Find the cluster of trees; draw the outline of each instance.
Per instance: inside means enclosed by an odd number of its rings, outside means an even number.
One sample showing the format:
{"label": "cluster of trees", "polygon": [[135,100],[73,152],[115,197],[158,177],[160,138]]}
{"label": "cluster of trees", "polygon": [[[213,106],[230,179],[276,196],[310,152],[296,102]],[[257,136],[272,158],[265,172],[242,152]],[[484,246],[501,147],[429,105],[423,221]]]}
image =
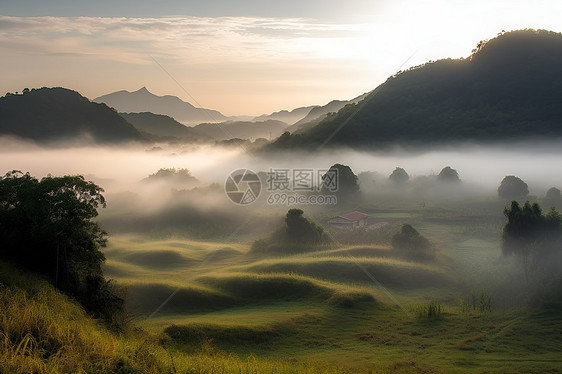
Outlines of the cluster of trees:
{"label": "cluster of trees", "polygon": [[430,249],[430,244],[428,240],[424,237],[414,228],[409,224],[403,224],[401,230],[393,236],[392,241],[392,245],[394,249],[412,251],[410,250],[425,251]]}
{"label": "cluster of trees", "polygon": [[[499,198],[510,200],[519,200],[527,198],[529,191],[528,184],[518,177],[512,175],[504,177],[497,190]],[[562,202],[561,190],[555,187],[552,187],[547,190],[546,194],[542,199],[542,203],[544,206],[551,207],[560,206]]]}
{"label": "cluster of trees", "polygon": [[12,171],[0,178],[0,237],[2,242],[0,257],[15,263],[24,268],[46,276],[56,287],[77,299],[90,312],[111,322],[116,322],[122,317],[123,299],[117,295],[115,285],[103,277],[102,267],[105,257],[100,248],[106,246],[107,234],[93,219],[98,215],[97,209],[106,205],[102,188],[80,176],[46,177],[40,180],[18,171]]}
{"label": "cluster of trees", "polygon": [[304,212],[300,209],[290,209],[287,213],[285,219],[286,226],[284,230],[280,232],[281,234],[279,238],[285,242],[289,242],[307,244],[319,244],[322,240],[323,228],[314,223],[313,221],[303,216]]}
{"label": "cluster of trees", "polygon": [[531,270],[537,270],[544,276],[550,276],[554,272],[558,273],[562,257],[562,215],[553,208],[545,215],[538,203],[531,204],[528,200],[522,207],[517,201],[512,201],[511,206],[504,210],[504,214],[508,220],[503,229],[503,237],[502,251],[505,256],[516,255],[522,259],[526,279],[528,283]]}
{"label": "cluster of trees", "polygon": [[[322,187],[322,192],[326,194],[335,193],[338,197],[338,201],[346,201],[357,194],[360,190],[359,179],[348,165],[335,164],[330,167],[329,172],[322,177],[324,183]],[[436,177],[437,182],[448,183],[459,183],[461,180],[457,171],[449,166],[445,166]],[[389,175],[388,180],[394,185],[405,185],[410,179],[410,177],[406,171],[406,170],[400,167],[396,167],[394,171]],[[327,177],[331,171],[337,176],[337,190],[335,191],[330,188]]]}
{"label": "cluster of trees", "polygon": [[[437,176],[437,181],[447,183],[452,182],[457,183],[461,181],[458,173],[456,169],[451,168],[450,166],[445,166],[440,172]],[[410,179],[410,177],[406,171],[406,170],[400,167],[396,167],[394,171],[390,174],[388,179],[394,184],[399,185],[403,185],[407,183]]]}
{"label": "cluster of trees", "polygon": [[357,177],[349,166],[340,164],[339,163],[331,166],[327,173],[322,176],[323,185],[322,186],[322,192],[325,194],[334,194],[338,197],[339,201],[345,201],[356,195],[360,189]]}
{"label": "cluster of trees", "polygon": [[285,226],[272,233],[270,237],[266,239],[255,240],[251,250],[265,252],[285,252],[304,251],[309,250],[315,246],[326,242],[323,228],[304,216],[303,210],[299,209],[289,209],[285,217]]}
{"label": "cluster of trees", "polygon": [[162,181],[176,184],[189,185],[193,185],[201,183],[197,178],[192,175],[190,170],[183,168],[175,169],[177,168],[161,168],[155,173],[150,175],[142,180],[144,182],[158,182]]}

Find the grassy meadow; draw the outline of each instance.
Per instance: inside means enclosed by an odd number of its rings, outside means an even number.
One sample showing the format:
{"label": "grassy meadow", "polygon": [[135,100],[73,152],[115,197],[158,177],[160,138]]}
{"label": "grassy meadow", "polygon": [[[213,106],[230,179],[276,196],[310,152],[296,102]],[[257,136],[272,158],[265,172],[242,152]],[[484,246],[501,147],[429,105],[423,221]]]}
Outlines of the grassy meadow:
{"label": "grassy meadow", "polygon": [[[250,240],[229,243],[175,239],[159,240],[137,235],[122,235],[111,238],[107,253],[106,273],[127,290],[129,308],[139,326],[153,334],[164,333],[169,344],[183,352],[193,353],[209,342],[219,350],[245,357],[251,354],[269,361],[305,363],[313,361],[366,372],[541,372],[545,370],[562,370],[562,362],[557,354],[562,348],[562,316],[558,309],[540,310],[522,308],[527,297],[512,288],[520,286],[521,269],[516,258],[502,258],[500,241],[503,218],[495,208],[500,203],[485,200],[473,202],[442,202],[438,205],[413,208],[368,206],[364,208],[373,220],[386,223],[385,230],[389,231],[408,221],[433,243],[437,250],[431,258],[414,258],[392,248],[385,239],[372,244],[330,244],[313,251],[289,254],[252,252]],[[471,298],[490,297],[491,311],[480,311],[478,305],[470,306]],[[428,317],[428,308],[433,303],[439,306],[439,315]]]}
{"label": "grassy meadow", "polygon": [[[372,243],[325,244],[313,250],[287,254],[252,251],[252,239],[246,235],[228,242],[195,240],[180,237],[162,238],[139,234],[113,234],[104,250],[107,260],[103,268],[106,276],[115,280],[126,297],[126,306],[132,320],[126,332],[109,332],[82,312],[78,306],[39,278],[30,280],[4,264],[1,294],[2,306],[0,313],[2,354],[0,363],[6,372],[285,373],[537,373],[562,371],[562,314],[557,306],[538,308],[527,307],[529,294],[522,291],[522,270],[516,258],[502,258],[500,240],[503,221],[497,201],[491,207],[488,201],[446,202],[418,207],[368,205],[362,208],[376,222],[384,222]],[[415,256],[389,246],[390,235],[405,222],[410,223],[432,242],[435,251],[429,256]]]}

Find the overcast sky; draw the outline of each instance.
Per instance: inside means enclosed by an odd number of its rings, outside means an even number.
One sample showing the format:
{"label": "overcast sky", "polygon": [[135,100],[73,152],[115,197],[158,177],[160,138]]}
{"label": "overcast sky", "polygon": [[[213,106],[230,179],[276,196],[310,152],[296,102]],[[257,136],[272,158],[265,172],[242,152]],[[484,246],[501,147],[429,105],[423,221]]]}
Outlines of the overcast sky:
{"label": "overcast sky", "polygon": [[122,1],[32,0],[0,1],[0,93],[20,91],[25,87],[60,86],[71,88],[90,98],[122,89],[133,91],[145,86],[156,95],[172,94],[195,104],[180,85],[204,107],[216,109],[228,115],[254,115],[314,104],[324,104],[333,99],[350,99],[373,89],[398,70],[431,60],[468,56],[479,40],[492,38],[503,30],[534,28],[562,31],[562,0],[520,1],[409,0],[283,1],[180,1],[128,0]]}

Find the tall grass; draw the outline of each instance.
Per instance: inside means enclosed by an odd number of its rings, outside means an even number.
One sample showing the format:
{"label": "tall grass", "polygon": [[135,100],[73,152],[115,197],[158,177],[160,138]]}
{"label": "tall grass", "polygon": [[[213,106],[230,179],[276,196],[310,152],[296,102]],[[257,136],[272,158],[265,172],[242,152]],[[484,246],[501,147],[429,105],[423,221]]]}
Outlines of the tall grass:
{"label": "tall grass", "polygon": [[45,285],[32,296],[20,288],[10,288],[0,285],[0,366],[8,372],[65,372],[84,371],[91,372],[105,370],[110,367],[115,348],[115,341],[109,332],[88,317],[78,305],[66,299],[66,297]]}
{"label": "tall grass", "polygon": [[433,300],[426,304],[421,304],[413,306],[412,310],[417,317],[420,318],[441,319],[443,316],[444,308],[439,302]]}
{"label": "tall grass", "polygon": [[187,354],[165,346],[162,337],[150,335],[140,329],[131,329],[118,335],[111,332],[84,312],[80,305],[57,291],[47,282],[28,274],[20,273],[4,263],[0,263],[0,372],[5,373],[121,373],[262,373],[349,373],[354,372],[343,368],[314,363],[279,362],[258,359],[252,355],[242,358],[222,352],[214,348],[208,341],[204,341],[198,351],[192,354]]}
{"label": "tall grass", "polygon": [[479,293],[475,291],[472,291],[471,295],[467,296],[461,303],[461,311],[466,312],[477,311],[482,313],[491,312],[493,307],[492,296],[488,291],[482,289]]}

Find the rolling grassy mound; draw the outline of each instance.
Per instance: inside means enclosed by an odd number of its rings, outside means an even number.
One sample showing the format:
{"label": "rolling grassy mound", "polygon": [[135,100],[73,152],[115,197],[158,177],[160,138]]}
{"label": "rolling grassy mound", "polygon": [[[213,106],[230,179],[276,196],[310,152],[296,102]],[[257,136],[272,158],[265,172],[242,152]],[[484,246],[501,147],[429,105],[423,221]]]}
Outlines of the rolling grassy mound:
{"label": "rolling grassy mound", "polygon": [[143,252],[131,253],[125,256],[124,261],[130,263],[136,264],[136,265],[158,269],[159,268],[166,268],[183,267],[195,262],[195,260],[189,259],[186,258],[176,251],[166,250],[155,252],[148,252],[150,251]]}
{"label": "rolling grassy mound", "polygon": [[265,274],[233,273],[209,277],[202,277],[197,280],[203,283],[208,284],[225,291],[242,299],[258,301],[273,299],[292,300],[302,298],[315,298],[324,299],[328,297],[332,294],[333,290],[320,282],[313,279],[301,276],[280,273],[278,274]]}
{"label": "rolling grassy mound", "polygon": [[[138,323],[150,331],[162,333],[169,345],[180,351],[193,353],[210,342],[220,349],[242,356],[251,352],[266,360],[281,362],[290,356],[299,362],[321,361],[331,365],[344,365],[356,372],[438,373],[443,372],[534,372],[562,370],[562,363],[554,353],[562,345],[562,340],[556,330],[562,323],[560,311],[551,311],[540,315],[529,311],[466,312],[456,305],[464,293],[462,285],[454,281],[449,263],[439,261],[419,261],[405,258],[403,254],[387,247],[362,245],[294,254],[270,256],[251,252],[248,246],[236,244],[189,242],[160,241],[152,243],[130,237],[119,239],[124,246],[120,248],[109,248],[107,254],[110,264],[128,274],[121,277],[115,272],[118,282],[125,282],[142,313],[151,314],[171,295],[170,301],[153,316],[139,319]],[[112,261],[112,251],[133,250],[137,244],[142,252],[175,251],[183,257],[197,260],[174,268],[159,268],[126,263],[124,257]],[[439,301],[443,309],[442,317],[434,319],[425,317],[411,311],[426,309],[431,300]],[[401,307],[367,277],[362,268],[372,274],[401,303]],[[514,356],[520,357],[520,362],[511,362]]]}
{"label": "rolling grassy mound", "polygon": [[[193,285],[186,286],[155,283],[135,283],[127,286],[127,296],[126,305],[127,309],[134,313],[149,314],[153,312],[162,305],[162,309],[167,313],[184,313],[204,311],[209,311],[227,308],[237,304],[237,300],[231,296],[223,293],[215,289]],[[173,293],[173,297],[168,299]]]}
{"label": "rolling grassy mound", "polygon": [[108,258],[106,272],[128,288],[128,306],[130,310],[143,315],[152,314],[167,298],[172,297],[158,312],[168,314],[219,310],[233,307],[282,301],[313,300],[318,303],[346,307],[356,307],[373,302],[377,299],[393,303],[369,278],[364,271],[368,271],[383,285],[396,291],[436,288],[449,288],[457,286],[439,264],[422,263],[404,259],[404,254],[386,247],[372,246],[355,246],[271,257],[251,252],[248,246],[233,244],[174,240],[154,241],[131,236],[124,236],[113,239],[106,252]]}
{"label": "rolling grassy mound", "polygon": [[[168,337],[150,335],[138,329],[118,334],[110,332],[84,312],[80,305],[57,291],[46,281],[32,274],[19,271],[6,263],[0,261],[0,372],[5,373],[33,373],[42,374],[79,372],[84,373],[231,373],[353,373],[350,369],[311,362],[270,361],[259,359],[252,355],[239,357],[227,354],[218,350],[206,340],[202,345],[194,344],[195,349],[190,355],[165,346]],[[256,336],[260,333],[266,340],[268,331],[256,329],[232,330],[221,333],[208,327],[200,327],[198,331],[231,336]]]}
{"label": "rolling grassy mound", "polygon": [[[443,317],[435,319],[413,315],[372,300],[382,300],[372,287],[357,284],[286,273],[239,271],[244,267],[287,262],[305,264],[315,262],[307,255],[268,259],[246,256],[244,248],[237,248],[242,255],[215,266],[212,261],[200,268],[188,267],[182,275],[192,274],[192,278],[178,277],[177,269],[166,269],[162,275],[159,269],[134,265],[127,266],[130,294],[135,287],[142,287],[143,302],[157,304],[155,294],[167,297],[177,289],[177,307],[137,322],[159,335],[151,335],[139,329],[132,329],[116,335],[86,315],[79,305],[57,291],[44,280],[0,263],[0,369],[6,373],[114,372],[119,373],[365,373],[369,372],[394,373],[486,372],[495,373],[537,373],[562,371],[559,353],[562,349],[562,315],[558,309],[497,311],[491,313],[465,312],[451,305],[444,305]],[[201,259],[225,245],[213,244],[197,246],[194,242],[176,246],[187,252],[181,254],[188,257],[198,253]],[[395,259],[359,258],[360,262],[409,267],[431,272],[432,266],[403,263]],[[183,312],[185,302],[214,307],[224,304],[218,310],[210,311],[193,309]],[[324,252],[317,259],[330,259]],[[115,261],[117,269],[126,264]],[[154,281],[146,278],[146,274],[153,274]],[[192,279],[186,285],[181,279]]]}
{"label": "rolling grassy mound", "polygon": [[368,283],[369,279],[359,267],[358,263],[384,285],[390,287],[406,287],[411,288],[434,287],[449,287],[453,282],[447,275],[437,268],[393,259],[377,259],[361,257],[352,258],[344,257],[319,257],[317,258],[293,258],[268,260],[260,261],[248,267],[248,271],[263,273],[264,272],[273,272],[294,273],[327,280],[344,282],[359,282]]}

